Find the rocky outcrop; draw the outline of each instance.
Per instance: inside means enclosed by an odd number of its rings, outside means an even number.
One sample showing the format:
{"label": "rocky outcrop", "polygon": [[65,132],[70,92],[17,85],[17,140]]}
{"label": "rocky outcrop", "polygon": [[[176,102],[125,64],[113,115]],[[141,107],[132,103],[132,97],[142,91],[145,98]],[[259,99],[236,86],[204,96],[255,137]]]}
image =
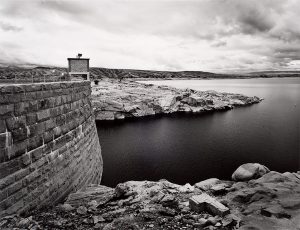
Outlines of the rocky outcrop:
{"label": "rocky outcrop", "polygon": [[[31,213],[31,216],[24,218],[17,216],[9,216],[0,220],[0,228],[20,228],[24,227],[36,229],[106,229],[192,229],[253,229],[298,230],[300,225],[300,173],[281,173],[270,171],[259,178],[241,182],[236,182],[213,179],[197,183],[193,186],[188,184],[182,186],[163,180],[157,182],[147,181],[131,181],[119,184],[115,189],[99,185],[92,185],[75,193],[71,194],[64,204],[42,212]],[[223,193],[216,193],[216,185],[223,188]]]}
{"label": "rocky outcrop", "polygon": [[125,80],[119,81],[111,79],[102,79],[98,84],[92,86],[92,99],[96,120],[108,120],[121,119],[133,117],[140,117],[158,114],[168,114],[178,112],[185,112],[198,113],[207,111],[222,110],[227,110],[239,106],[243,106],[259,102],[263,99],[256,97],[248,97],[240,94],[222,93],[211,91],[197,91],[189,89],[183,90],[165,86],[157,86]]}

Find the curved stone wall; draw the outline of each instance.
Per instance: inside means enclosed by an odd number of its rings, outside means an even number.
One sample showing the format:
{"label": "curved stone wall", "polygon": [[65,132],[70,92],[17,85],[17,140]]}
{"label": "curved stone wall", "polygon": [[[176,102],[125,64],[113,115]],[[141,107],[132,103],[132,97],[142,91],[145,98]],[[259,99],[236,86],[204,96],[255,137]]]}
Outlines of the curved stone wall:
{"label": "curved stone wall", "polygon": [[90,99],[91,89],[89,80],[81,82],[64,82],[9,85],[0,85],[0,216],[15,213],[20,213],[47,205],[56,203],[72,191],[80,188],[90,183],[100,183],[103,166],[100,146]]}

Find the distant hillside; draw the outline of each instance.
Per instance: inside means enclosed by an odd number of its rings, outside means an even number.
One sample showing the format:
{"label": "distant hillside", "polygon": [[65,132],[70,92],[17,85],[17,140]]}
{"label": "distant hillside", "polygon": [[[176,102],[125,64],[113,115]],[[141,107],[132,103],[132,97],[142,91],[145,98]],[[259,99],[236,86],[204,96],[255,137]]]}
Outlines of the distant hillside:
{"label": "distant hillside", "polygon": [[[90,68],[91,79],[106,78],[114,78],[121,79],[125,78],[130,79],[214,79],[237,78],[253,78],[262,77],[266,78],[275,77],[300,77],[300,71],[275,71],[253,72],[246,74],[218,74],[209,72],[197,71],[161,71],[145,70],[123,69],[114,69],[95,67]],[[66,78],[67,68],[40,66],[27,68],[16,66],[11,66],[1,67],[0,65],[0,78],[1,82],[6,82],[14,81],[18,82],[25,81],[41,81],[64,80],[68,78]]]}
{"label": "distant hillside", "polygon": [[99,77],[120,78],[157,78],[162,79],[183,78],[223,78],[227,76],[223,74],[217,74],[208,72],[198,71],[182,71],[178,72],[172,71],[162,71],[144,70],[122,69],[116,69],[100,68],[94,67],[96,68],[91,68],[91,75],[94,77],[101,76]]}
{"label": "distant hillside", "polygon": [[0,78],[1,82],[9,82],[13,81],[17,82],[28,81],[55,81],[60,79],[65,72],[66,74],[66,69],[64,68],[40,67],[27,68],[15,66],[9,66],[7,67],[0,67]]}
{"label": "distant hillside", "polygon": [[276,76],[300,76],[300,71],[261,71],[257,72],[252,72],[248,73],[248,75],[252,75],[256,76],[258,75],[273,76],[273,77]]}
{"label": "distant hillside", "polygon": [[[203,78],[201,79],[210,78],[222,78],[231,77],[226,75],[207,72],[197,71],[184,71],[180,72],[162,71],[140,70],[124,69],[113,69],[94,67],[90,68],[91,79],[104,78],[115,78],[119,79],[126,78],[142,79],[149,78],[165,79],[180,78],[184,79],[191,78]],[[44,78],[48,79],[60,77],[68,72],[66,68],[48,67],[41,67],[27,68],[12,66],[6,67],[0,67],[0,79],[12,80],[15,79],[37,79]]]}

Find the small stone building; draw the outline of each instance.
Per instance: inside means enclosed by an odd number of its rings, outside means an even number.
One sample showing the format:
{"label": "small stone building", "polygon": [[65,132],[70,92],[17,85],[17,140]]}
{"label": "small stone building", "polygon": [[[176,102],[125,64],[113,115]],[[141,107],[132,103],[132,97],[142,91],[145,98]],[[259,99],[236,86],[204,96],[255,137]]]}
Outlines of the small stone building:
{"label": "small stone building", "polygon": [[75,58],[68,58],[68,73],[72,78],[72,76],[74,77],[78,76],[82,77],[86,80],[90,80],[89,71],[89,58],[81,58],[81,55],[79,55]]}

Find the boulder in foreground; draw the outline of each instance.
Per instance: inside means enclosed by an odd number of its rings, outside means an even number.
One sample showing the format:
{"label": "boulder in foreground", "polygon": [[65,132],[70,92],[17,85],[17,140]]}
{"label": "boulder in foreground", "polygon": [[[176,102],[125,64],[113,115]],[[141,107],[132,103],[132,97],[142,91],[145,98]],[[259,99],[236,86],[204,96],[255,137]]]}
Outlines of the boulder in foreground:
{"label": "boulder in foreground", "polygon": [[252,179],[256,179],[259,178],[269,172],[271,171],[265,166],[257,163],[247,163],[238,167],[236,171],[232,174],[232,179],[235,181],[248,181]]}

